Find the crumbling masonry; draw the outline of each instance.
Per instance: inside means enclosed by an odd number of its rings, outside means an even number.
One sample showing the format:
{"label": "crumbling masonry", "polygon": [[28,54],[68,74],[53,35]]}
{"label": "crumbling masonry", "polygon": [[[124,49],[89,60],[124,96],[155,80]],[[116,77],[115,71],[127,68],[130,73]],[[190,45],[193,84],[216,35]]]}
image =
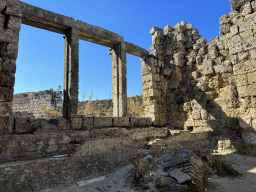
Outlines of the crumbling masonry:
{"label": "crumbling masonry", "polygon": [[199,34],[199,30],[183,21],[173,27],[168,25],[164,29],[153,27],[150,31],[152,38],[152,46],[150,46],[151,55],[145,56],[141,59],[142,65],[142,72],[144,103],[146,116],[152,117],[153,122],[156,121],[161,124],[168,124],[174,128],[191,130],[195,131],[210,130],[222,130],[228,128],[237,131],[242,130],[243,138],[249,142],[255,144],[256,115],[256,70],[255,66],[256,60],[256,39],[255,35],[256,25],[256,1],[246,0],[230,0],[232,12],[221,17],[220,20],[220,36],[211,39],[210,43]]}

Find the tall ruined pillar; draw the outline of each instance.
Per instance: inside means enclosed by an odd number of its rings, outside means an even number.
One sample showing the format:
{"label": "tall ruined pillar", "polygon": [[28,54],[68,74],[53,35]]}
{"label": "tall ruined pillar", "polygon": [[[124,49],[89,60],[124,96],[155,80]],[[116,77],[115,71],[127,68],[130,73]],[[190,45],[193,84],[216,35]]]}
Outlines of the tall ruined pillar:
{"label": "tall ruined pillar", "polygon": [[16,61],[18,54],[19,32],[21,28],[21,21],[22,13],[19,7],[19,0],[1,0],[0,3],[0,134],[5,134],[12,133],[13,129],[12,104],[15,79],[16,65]]}
{"label": "tall ruined pillar", "polygon": [[70,28],[66,33],[65,40],[64,61],[64,92],[63,113],[63,117],[65,118],[69,118],[74,117],[77,115],[78,107],[78,93],[79,63],[79,30],[75,28]]}
{"label": "tall ruined pillar", "polygon": [[113,116],[116,117],[125,117],[127,114],[127,79],[126,74],[127,76],[126,65],[126,52],[125,43],[121,43],[117,45],[115,45],[110,51],[111,56],[112,54],[112,82],[113,102]]}

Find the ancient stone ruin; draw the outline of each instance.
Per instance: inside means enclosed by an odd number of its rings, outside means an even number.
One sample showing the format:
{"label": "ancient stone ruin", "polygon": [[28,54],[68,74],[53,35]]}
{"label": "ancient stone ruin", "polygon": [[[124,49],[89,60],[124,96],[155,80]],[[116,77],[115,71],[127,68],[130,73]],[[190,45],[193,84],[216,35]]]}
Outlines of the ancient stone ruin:
{"label": "ancient stone ruin", "polygon": [[62,91],[51,91],[45,90],[47,91],[31,92],[23,93],[19,94],[15,94],[13,98],[12,107],[13,116],[16,117],[21,117],[25,118],[28,117],[32,119],[42,118],[46,118],[47,119],[52,118],[49,113],[48,113],[44,110],[53,110],[58,111],[61,115],[62,113],[63,104],[62,97]]}
{"label": "ancient stone ruin", "polygon": [[[0,147],[0,173],[1,177],[0,188],[6,191],[33,191],[66,183],[66,184],[100,176],[112,171],[128,163],[132,156],[138,157],[150,154],[155,155],[161,150],[171,151],[184,146],[188,148],[213,147],[222,138],[241,139],[247,143],[256,144],[256,92],[255,81],[256,39],[255,35],[256,23],[256,0],[230,0],[232,12],[220,17],[220,36],[212,38],[210,43],[199,34],[199,30],[192,25],[183,21],[174,26],[167,25],[164,29],[153,27],[150,31],[152,38],[151,54],[145,49],[125,41],[122,36],[97,26],[91,25],[79,20],[42,9],[22,2],[18,0],[0,0],[0,7]],[[24,24],[65,35],[64,77],[63,104],[63,117],[50,119],[38,112],[39,105],[60,110],[60,93],[53,93],[55,98],[53,103],[48,100],[44,93],[22,94],[18,96],[13,96],[16,67],[16,60],[18,56],[19,32],[22,24]],[[79,45],[79,39],[99,44],[110,48],[109,54],[112,55],[112,67],[113,117],[88,117],[77,115],[78,105]],[[143,96],[143,103],[145,107],[145,117],[128,117],[127,110],[126,53],[140,57],[142,66]],[[22,105],[28,102],[31,107],[26,108]]]}

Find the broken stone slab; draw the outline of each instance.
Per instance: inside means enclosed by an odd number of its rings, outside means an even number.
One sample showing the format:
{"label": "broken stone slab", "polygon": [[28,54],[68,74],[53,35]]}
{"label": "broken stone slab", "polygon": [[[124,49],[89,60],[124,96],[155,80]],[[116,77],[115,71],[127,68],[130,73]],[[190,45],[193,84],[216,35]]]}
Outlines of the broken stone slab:
{"label": "broken stone slab", "polygon": [[81,181],[76,183],[80,186],[84,186],[88,184],[96,182],[101,181],[105,179],[105,176],[101,176],[103,177],[96,178],[89,180]]}
{"label": "broken stone slab", "polygon": [[189,175],[184,173],[181,171],[179,170],[181,169],[175,169],[171,171],[170,172],[170,176],[176,179],[177,179],[178,183],[181,184],[185,182],[190,180],[190,176]]}

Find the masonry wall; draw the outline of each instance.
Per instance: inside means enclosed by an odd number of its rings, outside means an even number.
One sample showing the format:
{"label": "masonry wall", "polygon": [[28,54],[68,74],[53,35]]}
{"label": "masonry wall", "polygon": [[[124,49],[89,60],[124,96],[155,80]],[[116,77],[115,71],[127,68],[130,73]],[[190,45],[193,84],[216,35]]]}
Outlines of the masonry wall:
{"label": "masonry wall", "polygon": [[240,1],[230,0],[232,12],[220,18],[220,36],[214,38],[208,43],[206,39],[199,35],[199,30],[194,28],[192,24],[187,24],[184,20],[173,27],[168,25],[164,29],[154,27],[149,31],[152,36],[152,46],[150,46],[151,55],[147,56],[142,59],[142,69],[143,91],[145,110],[146,116],[152,117],[153,123],[168,124],[174,128],[179,129],[187,129],[195,131],[210,130],[232,130],[242,134],[244,139],[251,143],[255,143],[256,117],[255,119],[256,95],[255,77],[256,41],[255,33],[256,27],[256,1]]}
{"label": "masonry wall", "polygon": [[18,54],[19,33],[21,26],[21,18],[22,14],[19,8],[19,0],[1,0],[0,3],[0,63],[0,134],[11,133],[13,130],[13,122],[12,111],[13,89],[15,81],[16,61]]}
{"label": "masonry wall", "polygon": [[20,117],[41,118],[46,118],[48,119],[53,117],[51,113],[46,111],[51,111],[53,110],[57,112],[57,110],[62,117],[63,102],[62,99],[62,91],[54,91],[44,90],[46,91],[32,92],[17,94],[16,93],[13,97],[12,109],[14,118],[15,117]]}

